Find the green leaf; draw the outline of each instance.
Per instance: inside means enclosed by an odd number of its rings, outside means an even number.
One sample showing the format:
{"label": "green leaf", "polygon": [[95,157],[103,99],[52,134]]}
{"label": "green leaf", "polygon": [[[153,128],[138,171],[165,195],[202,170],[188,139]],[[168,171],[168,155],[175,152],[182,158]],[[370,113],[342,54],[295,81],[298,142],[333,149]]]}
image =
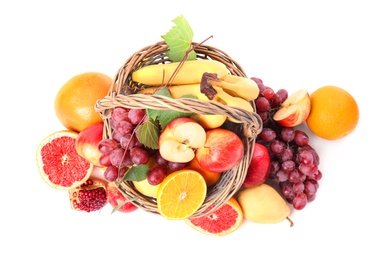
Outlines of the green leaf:
{"label": "green leaf", "polygon": [[140,164],[132,167],[126,172],[122,180],[123,181],[141,181],[146,179],[149,171],[150,170],[148,166],[144,164]]}
{"label": "green leaf", "polygon": [[172,110],[164,110],[166,111],[161,111],[159,118],[160,125],[162,128],[163,129],[174,119],[181,117],[189,117],[192,113],[181,112]]}
{"label": "green leaf", "polygon": [[151,148],[152,149],[158,149],[158,140],[160,132],[160,130],[158,122],[150,118],[148,120],[140,125],[139,124],[138,133],[138,140],[147,147]]}
{"label": "green leaf", "polygon": [[[188,117],[194,113],[191,113],[183,112],[172,110],[161,110],[147,109],[147,114],[149,118],[150,119],[154,120],[158,120],[159,124],[163,130],[173,119],[181,117]],[[169,91],[166,87],[164,87],[154,93],[154,95],[161,95],[172,98],[172,97]],[[186,95],[182,97],[189,97],[194,95]]]}
{"label": "green leaf", "polygon": [[[178,16],[172,21],[177,25],[172,27],[170,31],[161,37],[165,40],[168,47],[168,51],[166,53],[170,60],[174,62],[179,62],[184,58],[185,54],[192,46],[191,46],[194,34],[191,27],[186,19],[182,16]],[[188,53],[187,60],[196,60],[196,54],[194,50],[193,50]]]}

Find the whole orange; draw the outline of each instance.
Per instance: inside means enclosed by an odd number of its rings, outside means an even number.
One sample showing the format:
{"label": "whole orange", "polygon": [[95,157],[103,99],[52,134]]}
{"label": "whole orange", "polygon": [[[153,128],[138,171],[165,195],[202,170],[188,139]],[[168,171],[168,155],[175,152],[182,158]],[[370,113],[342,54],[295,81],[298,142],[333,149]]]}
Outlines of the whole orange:
{"label": "whole orange", "polygon": [[73,131],[80,132],[87,127],[91,125],[102,121],[100,114],[95,111],[94,107],[97,101],[98,100],[103,98],[106,96],[113,81],[111,77],[99,72],[86,72],[77,75],[68,80],[60,89],[57,94],[55,100],[55,113],[60,122],[68,129]]}
{"label": "whole orange", "polygon": [[324,139],[331,140],[336,140],[344,137],[350,134],[357,126],[359,119],[359,110],[358,105],[354,97],[346,90],[335,86],[324,86],[314,91],[311,95],[311,110],[306,122],[310,130],[316,135]]}

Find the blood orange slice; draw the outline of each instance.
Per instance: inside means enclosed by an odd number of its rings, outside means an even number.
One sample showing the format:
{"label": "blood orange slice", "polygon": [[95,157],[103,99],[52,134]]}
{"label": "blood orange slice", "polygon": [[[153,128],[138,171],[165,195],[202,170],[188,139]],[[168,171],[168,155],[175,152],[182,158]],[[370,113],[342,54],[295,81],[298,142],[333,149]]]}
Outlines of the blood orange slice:
{"label": "blood orange slice", "polygon": [[230,234],[235,231],[239,228],[243,221],[243,213],[241,208],[237,201],[233,196],[228,201],[219,208],[208,215],[197,218],[191,218],[184,220],[187,224],[196,230],[202,233],[209,235],[218,236],[222,236]]}
{"label": "blood orange slice", "polygon": [[38,146],[36,155],[36,159],[39,172],[44,181],[50,186],[56,189],[68,190],[79,186],[89,179],[93,170],[93,164],[80,156],[77,152],[75,146],[75,141],[78,134],[72,131],[65,130],[63,131],[58,131],[50,134],[43,139]]}

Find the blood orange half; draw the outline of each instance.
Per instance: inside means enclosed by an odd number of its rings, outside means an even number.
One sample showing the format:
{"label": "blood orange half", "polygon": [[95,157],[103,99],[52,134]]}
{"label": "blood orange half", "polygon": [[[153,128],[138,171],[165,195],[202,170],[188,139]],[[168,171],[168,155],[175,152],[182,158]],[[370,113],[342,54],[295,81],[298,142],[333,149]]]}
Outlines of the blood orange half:
{"label": "blood orange half", "polygon": [[184,220],[188,225],[202,233],[209,235],[218,236],[222,236],[230,234],[235,231],[239,228],[243,221],[243,213],[241,208],[237,201],[233,196],[227,202],[218,209],[214,211],[208,215],[197,218],[191,218]]}
{"label": "blood orange half", "polygon": [[76,150],[75,145],[75,141],[78,134],[72,131],[65,130],[63,131],[58,131],[50,134],[43,139],[38,146],[36,155],[36,159],[39,172],[44,181],[50,186],[57,189],[68,190],[79,186],[86,181],[91,176],[93,169],[93,164],[79,155]]}

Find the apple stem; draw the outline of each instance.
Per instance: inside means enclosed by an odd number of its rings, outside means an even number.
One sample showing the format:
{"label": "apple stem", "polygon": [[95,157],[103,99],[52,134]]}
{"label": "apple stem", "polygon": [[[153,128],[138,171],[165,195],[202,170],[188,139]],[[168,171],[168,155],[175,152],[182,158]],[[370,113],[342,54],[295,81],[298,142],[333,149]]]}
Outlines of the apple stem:
{"label": "apple stem", "polygon": [[290,227],[293,227],[294,226],[294,222],[287,216],[286,218],[290,223]]}

